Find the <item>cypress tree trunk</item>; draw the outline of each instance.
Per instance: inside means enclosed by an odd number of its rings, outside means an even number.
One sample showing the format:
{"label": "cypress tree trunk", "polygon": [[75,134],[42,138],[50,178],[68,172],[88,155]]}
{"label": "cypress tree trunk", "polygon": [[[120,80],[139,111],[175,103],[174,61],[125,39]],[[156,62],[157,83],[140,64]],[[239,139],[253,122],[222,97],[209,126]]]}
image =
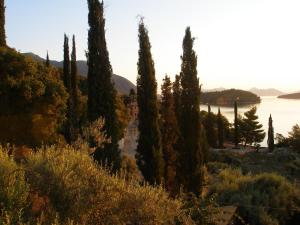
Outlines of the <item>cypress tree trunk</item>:
{"label": "cypress tree trunk", "polygon": [[269,121],[268,137],[268,140],[267,141],[269,150],[272,151],[274,150],[274,133],[273,122],[272,117],[270,114]]}
{"label": "cypress tree trunk", "polygon": [[0,47],[4,47],[8,46],[6,44],[6,40],[5,23],[5,5],[4,0],[0,0]]}
{"label": "cypress tree trunk", "polygon": [[159,128],[158,117],[157,94],[157,83],[155,77],[155,71],[151,53],[151,46],[148,35],[148,32],[142,20],[139,25],[139,54],[138,67],[137,90],[137,98],[139,110],[138,118],[139,120],[139,133],[136,158],[139,167],[146,181],[152,184],[161,182],[164,175],[164,165],[161,144],[161,136]]}
{"label": "cypress tree trunk", "polygon": [[207,139],[208,143],[211,147],[216,147],[216,134],[214,125],[214,121],[213,116],[211,111],[211,107],[212,106],[208,105],[208,112],[207,117],[205,122],[206,134]]}
{"label": "cypress tree trunk", "polygon": [[112,165],[115,170],[120,167],[121,159],[120,152],[118,146],[118,142],[120,138],[120,129],[119,131],[116,110],[116,91],[112,82],[112,68],[109,59],[109,55],[106,44],[105,35],[105,24],[103,2],[100,3],[99,0],[88,0],[89,15],[88,20],[90,28],[88,34],[88,51],[87,55],[88,63],[88,118],[91,123],[101,117],[105,119],[104,131],[111,140],[111,144],[106,144],[103,149],[98,149],[94,154],[94,158],[99,162],[105,162],[109,165]]}
{"label": "cypress tree trunk", "polygon": [[185,36],[183,42],[183,50],[181,72],[181,83],[182,87],[181,100],[181,116],[180,123],[183,146],[179,155],[180,169],[180,182],[185,191],[194,193],[198,195],[201,193],[203,185],[203,166],[207,149],[205,149],[205,145],[206,139],[202,132],[203,132],[201,124],[200,111],[200,92],[199,81],[197,77],[197,57],[195,51],[193,50],[194,38],[192,38],[189,26],[186,30]]}
{"label": "cypress tree trunk", "polygon": [[161,113],[161,125],[162,143],[162,147],[165,164],[165,174],[164,178],[166,188],[171,194],[175,194],[175,190],[176,164],[176,151],[175,147],[178,139],[179,134],[179,130],[175,113],[174,108],[174,99],[172,93],[172,84],[169,77],[165,76],[163,84],[161,88],[162,92]]}
{"label": "cypress tree trunk", "polygon": [[77,66],[76,49],[75,36],[73,34],[72,44],[71,63],[71,91],[70,95],[72,104],[71,114],[72,112],[71,119],[72,125],[74,129],[74,135],[73,139],[74,141],[77,139],[79,131],[79,111],[78,88]]}
{"label": "cypress tree trunk", "polygon": [[218,112],[217,122],[218,130],[218,147],[220,148],[224,148],[224,126],[222,116],[220,109],[219,107]]}
{"label": "cypress tree trunk", "polygon": [[238,110],[237,101],[235,101],[234,104],[234,140],[235,148],[238,148],[239,140],[239,135],[238,120]]}

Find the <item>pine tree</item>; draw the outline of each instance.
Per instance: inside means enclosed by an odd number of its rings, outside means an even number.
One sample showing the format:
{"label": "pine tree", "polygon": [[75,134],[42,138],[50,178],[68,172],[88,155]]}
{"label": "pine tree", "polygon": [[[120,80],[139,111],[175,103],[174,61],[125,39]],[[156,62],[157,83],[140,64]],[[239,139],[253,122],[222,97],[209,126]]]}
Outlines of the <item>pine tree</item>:
{"label": "pine tree", "polygon": [[162,147],[165,164],[165,174],[164,179],[166,188],[170,193],[174,193],[175,191],[176,164],[176,149],[175,147],[178,139],[179,131],[177,120],[174,109],[174,101],[172,93],[172,84],[170,78],[166,75],[163,81],[163,85],[161,87],[162,92],[161,113],[161,125],[162,143]]}
{"label": "pine tree", "polygon": [[104,118],[105,122],[104,131],[111,140],[111,144],[105,144],[104,149],[97,149],[93,157],[99,162],[107,162],[108,165],[113,165],[114,170],[120,168],[121,159],[118,144],[121,134],[118,124],[116,110],[116,94],[117,94],[112,81],[112,68],[109,59],[109,54],[107,48],[105,36],[105,32],[104,3],[97,0],[88,0],[89,15],[88,20],[90,27],[88,33],[88,51],[87,55],[88,63],[88,118],[91,123],[100,117]]}
{"label": "pine tree", "polygon": [[268,139],[267,141],[269,150],[272,151],[274,150],[274,134],[273,121],[272,117],[270,114],[269,121],[268,135]]}
{"label": "pine tree", "polygon": [[73,34],[72,44],[71,63],[71,75],[70,80],[71,80],[70,84],[71,88],[70,96],[72,104],[71,115],[71,120],[72,126],[74,129],[74,131],[72,139],[75,141],[77,138],[79,131],[79,109],[78,84],[77,65],[76,50],[76,46],[75,37]]}
{"label": "pine tree", "polygon": [[234,140],[235,148],[238,148],[239,140],[239,132],[238,117],[238,108],[237,101],[235,101],[234,104]]}
{"label": "pine tree", "polygon": [[6,40],[5,23],[5,5],[4,0],[0,0],[0,47],[6,47]]}
{"label": "pine tree", "polygon": [[69,39],[65,33],[64,38],[64,52],[63,71],[63,79],[64,85],[69,95],[68,98],[67,102],[67,106],[66,119],[64,129],[64,134],[65,138],[68,143],[71,143],[73,138],[73,128],[71,119],[72,99],[70,98],[71,88],[70,60],[69,49]]}
{"label": "pine tree", "polygon": [[48,68],[50,65],[50,61],[48,51],[47,52],[45,64]]}
{"label": "pine tree", "polygon": [[149,39],[148,32],[142,20],[139,24],[139,52],[138,67],[137,90],[137,98],[139,110],[138,118],[139,120],[139,133],[137,149],[137,154],[136,156],[138,165],[146,181],[152,184],[161,182],[164,175],[164,165],[161,144],[161,136],[159,128],[158,117],[157,94],[157,81],[156,83],[154,64],[151,52],[151,45]]}
{"label": "pine tree", "polygon": [[214,123],[215,123],[213,116],[214,116],[211,111],[211,107],[212,106],[208,105],[208,111],[206,119],[204,122],[206,131],[206,135],[208,143],[211,147],[216,147],[217,145],[217,141],[215,129]]}
{"label": "pine tree", "polygon": [[224,148],[224,124],[220,108],[218,110],[217,122],[218,132],[218,147],[220,148]]}
{"label": "pine tree", "polygon": [[183,50],[181,72],[181,84],[182,88],[181,99],[180,121],[179,121],[182,139],[183,141],[183,147],[179,154],[180,167],[179,174],[180,183],[183,187],[184,191],[191,192],[199,195],[203,186],[203,165],[206,157],[205,155],[207,151],[205,143],[205,135],[203,135],[203,127],[201,126],[200,109],[200,94],[201,92],[197,75],[197,57],[195,52],[193,49],[194,39],[191,34],[189,26],[186,30],[183,42]]}
{"label": "pine tree", "polygon": [[255,106],[248,111],[244,113],[244,118],[242,119],[241,126],[241,138],[244,143],[244,146],[248,145],[247,144],[251,145],[254,143],[255,145],[260,143],[260,142],[264,140],[265,136],[265,133],[263,129],[262,130],[263,125],[258,122],[258,117],[256,114],[257,109]]}

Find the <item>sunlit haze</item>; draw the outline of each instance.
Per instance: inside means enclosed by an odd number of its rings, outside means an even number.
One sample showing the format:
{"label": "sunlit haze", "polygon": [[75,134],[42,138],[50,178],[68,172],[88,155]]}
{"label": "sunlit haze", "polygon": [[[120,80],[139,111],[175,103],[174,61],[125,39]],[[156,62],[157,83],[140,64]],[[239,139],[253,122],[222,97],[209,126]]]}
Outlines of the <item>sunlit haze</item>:
{"label": "sunlit haze", "polygon": [[[154,0],[150,1],[140,0],[105,0],[106,31],[109,53],[114,72],[127,78],[135,83],[137,72],[138,42],[137,32],[138,24],[138,15],[144,16],[149,32],[153,56],[155,63],[157,79],[161,84],[162,77],[167,73],[173,78],[180,70],[180,56],[182,52],[182,41],[186,27],[190,26],[193,34],[196,38],[195,47],[198,57],[198,65],[199,77],[205,88],[214,88],[219,87],[248,89],[252,87],[265,88],[273,87],[286,91],[300,91],[300,0],[162,0]],[[6,0],[6,24],[8,44],[22,52],[32,52],[45,58],[47,49],[51,59],[62,60],[63,54],[63,36],[65,32],[69,35],[75,34],[77,38],[78,58],[84,60],[87,47],[87,33],[88,29],[87,16],[88,12],[86,0],[54,0],[48,1],[26,0]]]}

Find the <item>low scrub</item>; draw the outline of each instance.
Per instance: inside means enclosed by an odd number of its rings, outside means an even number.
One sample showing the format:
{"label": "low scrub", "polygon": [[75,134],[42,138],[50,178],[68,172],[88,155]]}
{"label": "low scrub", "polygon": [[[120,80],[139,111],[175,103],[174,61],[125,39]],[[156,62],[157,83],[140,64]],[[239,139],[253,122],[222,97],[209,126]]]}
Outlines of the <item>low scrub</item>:
{"label": "low scrub", "polygon": [[87,153],[76,151],[69,147],[58,148],[54,147],[39,149],[36,153],[28,154],[24,159],[17,163],[10,157],[6,148],[0,148],[0,224],[76,224],[115,224],[143,224],[147,225],[168,224],[207,224],[205,218],[200,218],[202,214],[198,213],[196,217],[200,222],[196,222],[191,212],[197,211],[207,213],[196,208],[201,205],[191,206],[181,199],[172,199],[162,187],[154,187],[146,185],[141,185],[128,177],[111,176],[107,170],[98,166]]}
{"label": "low scrub", "polygon": [[291,183],[283,177],[275,174],[268,173],[264,173],[256,175],[243,175],[240,170],[234,169],[225,169],[218,175],[219,181],[211,187],[211,194],[217,194],[217,202],[221,205],[235,205],[239,207],[239,213],[243,218],[246,221],[250,224],[257,225],[276,225],[295,224],[296,220],[299,219],[300,213],[300,191],[295,185]]}

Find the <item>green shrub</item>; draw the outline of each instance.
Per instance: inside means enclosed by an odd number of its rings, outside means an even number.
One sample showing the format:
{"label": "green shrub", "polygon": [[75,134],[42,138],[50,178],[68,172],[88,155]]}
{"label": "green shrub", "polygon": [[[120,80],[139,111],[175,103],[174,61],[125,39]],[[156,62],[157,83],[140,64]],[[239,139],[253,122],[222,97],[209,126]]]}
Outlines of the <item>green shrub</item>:
{"label": "green shrub", "polygon": [[3,224],[5,222],[6,218],[10,218],[11,223],[15,223],[18,222],[24,210],[28,208],[29,204],[27,200],[29,195],[29,185],[26,183],[24,170],[17,165],[12,158],[8,156],[7,151],[0,146],[0,224]]}
{"label": "green shrub", "polygon": [[279,224],[283,225],[286,224],[296,216],[300,214],[300,190],[294,185],[285,179],[285,178],[278,175],[265,173],[252,176],[250,175],[243,175],[240,170],[226,169],[219,174],[220,182],[216,183],[211,189],[211,193],[214,193],[218,195],[217,200],[220,205],[235,205],[239,207],[239,211],[242,217],[250,224],[259,225]]}
{"label": "green shrub", "polygon": [[231,167],[229,166],[231,165],[226,164],[228,163],[218,162],[208,162],[207,165],[208,172],[212,174],[218,174],[223,170]]}
{"label": "green shrub", "polygon": [[155,187],[146,185],[141,185],[133,178],[114,176],[106,169],[100,167],[93,160],[86,151],[77,151],[70,147],[61,147],[54,146],[40,149],[26,157],[21,164],[17,164],[9,157],[6,148],[0,148],[0,225],[30,225],[38,224],[42,225],[101,224],[109,225],[128,224],[155,225],[163,224],[190,225],[207,225],[207,221],[212,221],[210,217],[211,203],[197,198],[170,198],[168,193],[161,187]]}

